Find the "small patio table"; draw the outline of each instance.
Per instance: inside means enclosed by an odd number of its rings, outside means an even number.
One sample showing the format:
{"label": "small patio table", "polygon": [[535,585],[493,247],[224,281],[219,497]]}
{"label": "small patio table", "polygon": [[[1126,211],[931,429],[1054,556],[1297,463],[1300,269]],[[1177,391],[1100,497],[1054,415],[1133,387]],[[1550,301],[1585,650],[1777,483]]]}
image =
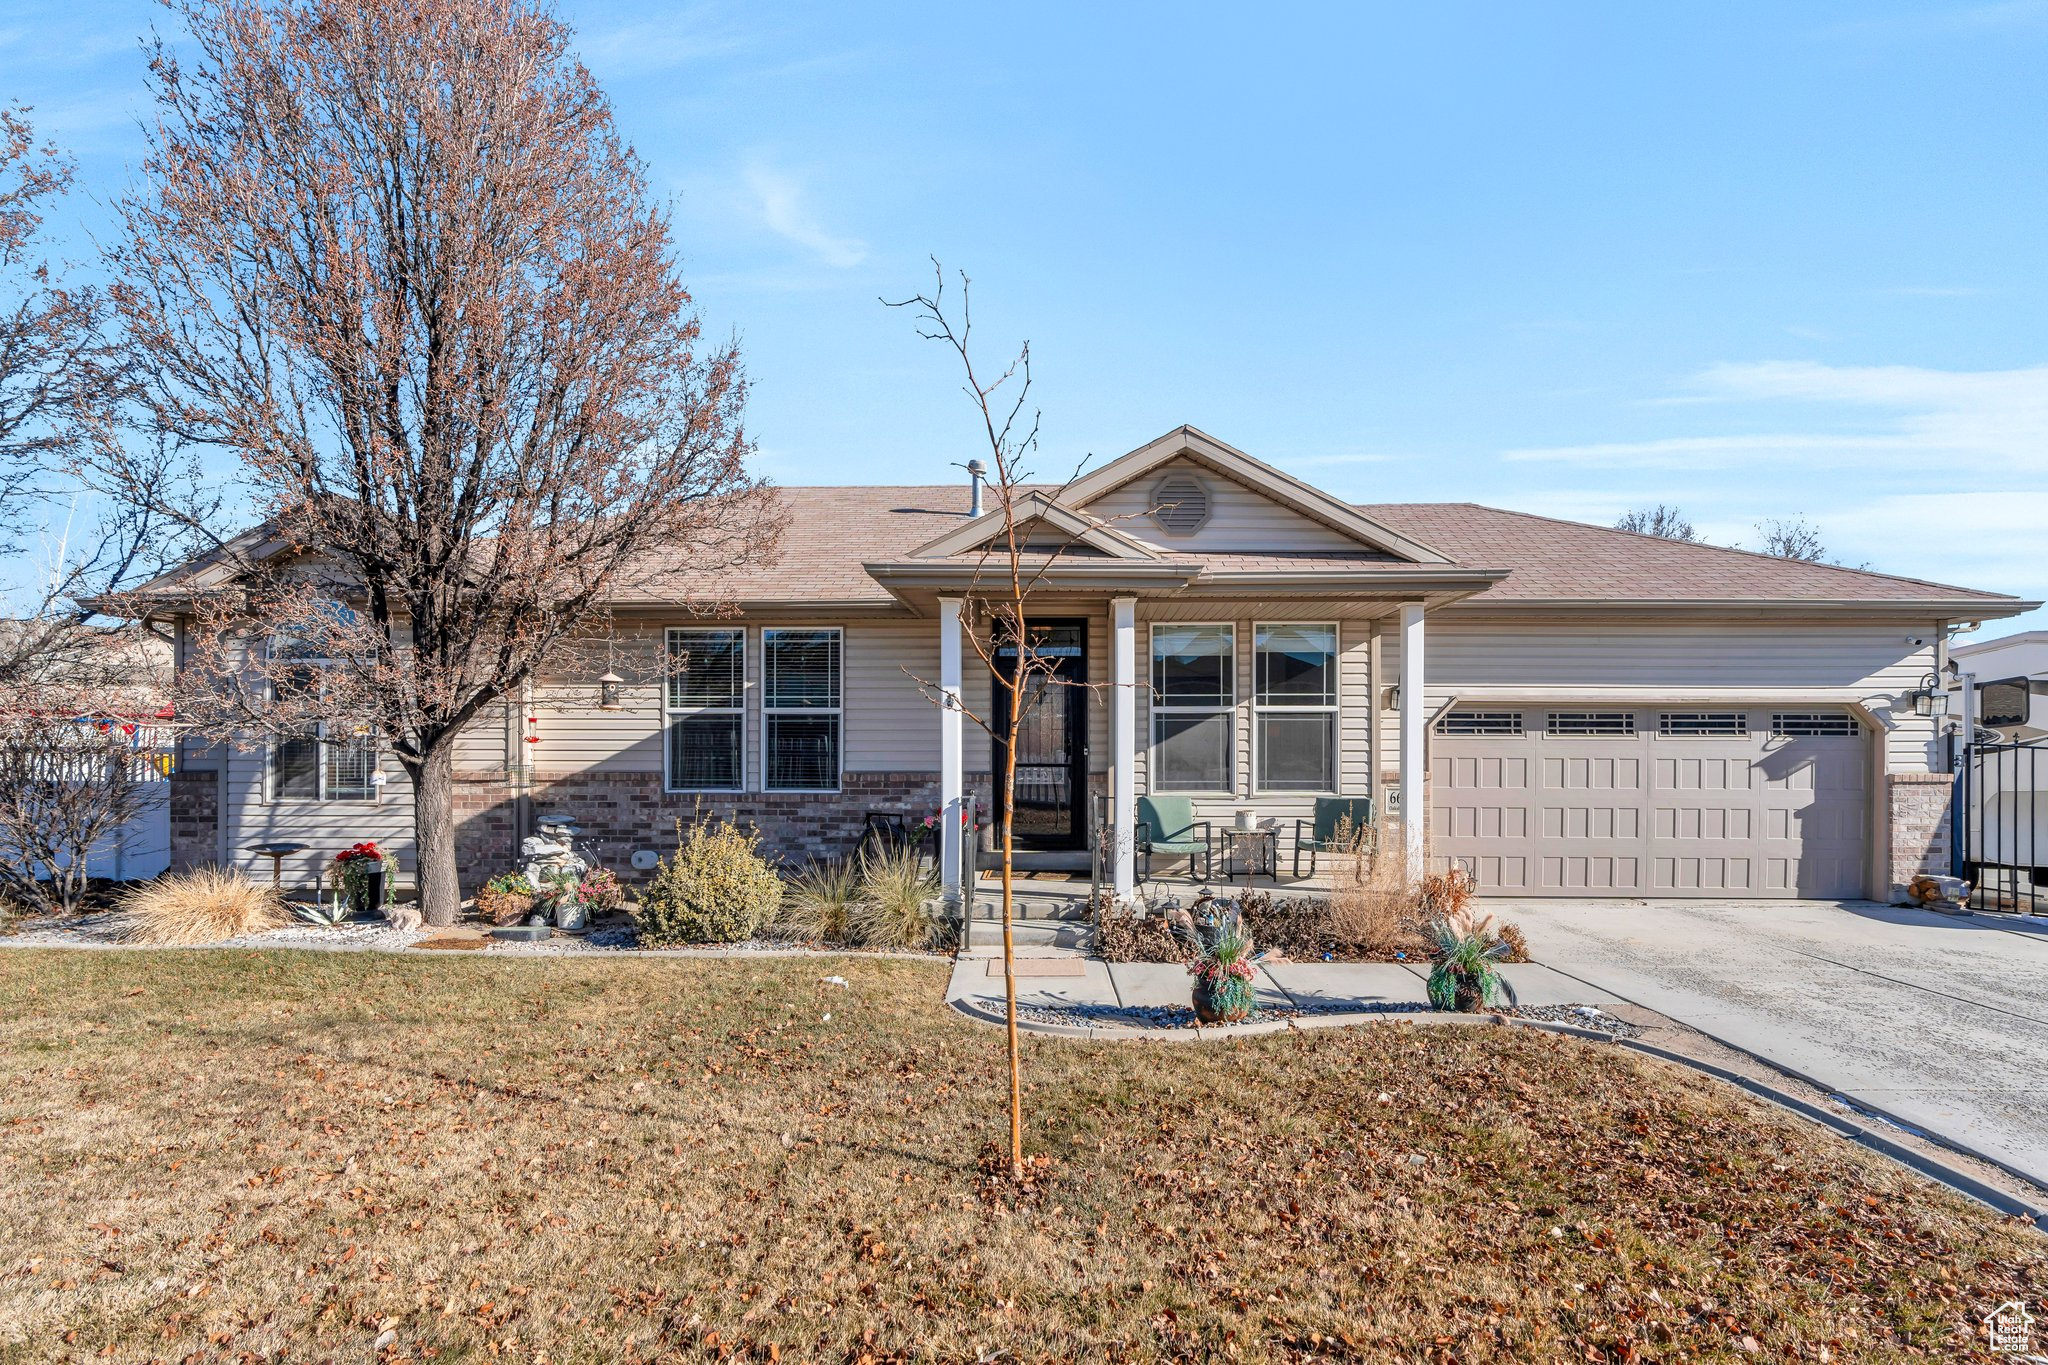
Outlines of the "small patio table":
{"label": "small patio table", "polygon": [[1261,872],[1277,880],[1277,851],[1278,821],[1268,820],[1249,830],[1226,827],[1219,832],[1224,841],[1226,865],[1234,860],[1244,876],[1244,885],[1248,890],[1252,885],[1252,879]]}

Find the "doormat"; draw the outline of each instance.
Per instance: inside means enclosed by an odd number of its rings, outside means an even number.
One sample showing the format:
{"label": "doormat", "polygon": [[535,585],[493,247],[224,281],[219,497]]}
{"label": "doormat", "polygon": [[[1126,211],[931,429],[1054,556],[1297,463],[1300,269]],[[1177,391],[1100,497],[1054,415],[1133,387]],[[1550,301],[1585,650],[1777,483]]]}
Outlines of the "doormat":
{"label": "doormat", "polygon": [[[1076,958],[1044,959],[1040,958],[1015,959],[1014,974],[1019,978],[1073,978],[1086,976],[1085,961]],[[1003,964],[999,958],[988,961],[987,976],[999,979],[1003,977]]]}
{"label": "doormat", "polygon": [[1023,869],[1013,872],[1014,878],[1048,882],[1081,882],[1090,880],[1089,874],[1061,870]]}

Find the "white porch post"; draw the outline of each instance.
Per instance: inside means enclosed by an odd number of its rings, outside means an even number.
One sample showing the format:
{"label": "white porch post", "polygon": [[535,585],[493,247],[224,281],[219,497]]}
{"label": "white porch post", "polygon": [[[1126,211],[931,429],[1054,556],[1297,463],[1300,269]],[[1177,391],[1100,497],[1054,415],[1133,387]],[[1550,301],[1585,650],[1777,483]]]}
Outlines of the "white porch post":
{"label": "white porch post", "polygon": [[1112,820],[1115,842],[1113,853],[1113,891],[1118,902],[1127,902],[1135,896],[1135,797],[1136,699],[1134,597],[1112,598],[1113,671],[1112,742]]}
{"label": "white porch post", "polygon": [[942,895],[950,905],[963,904],[962,865],[963,766],[961,690],[962,680],[961,600],[942,597],[939,601],[941,712],[941,776],[940,855]]}
{"label": "white porch post", "polygon": [[1425,658],[1424,606],[1420,603],[1403,603],[1400,609],[1399,758],[1404,864],[1408,878],[1419,879],[1424,873],[1424,840],[1428,814],[1426,802],[1424,662]]}

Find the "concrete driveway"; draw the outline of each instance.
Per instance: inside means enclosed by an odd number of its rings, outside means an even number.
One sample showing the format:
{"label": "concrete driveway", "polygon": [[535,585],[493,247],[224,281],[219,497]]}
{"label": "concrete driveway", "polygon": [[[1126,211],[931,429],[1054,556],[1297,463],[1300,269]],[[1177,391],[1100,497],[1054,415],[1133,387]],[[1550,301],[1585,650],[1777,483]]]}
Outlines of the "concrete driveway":
{"label": "concrete driveway", "polygon": [[1777,902],[1607,902],[1491,900],[1483,908],[1524,928],[1535,960],[1791,1070],[1861,1105],[1991,1158],[2048,1186],[2048,932],[2016,923],[1859,903]]}

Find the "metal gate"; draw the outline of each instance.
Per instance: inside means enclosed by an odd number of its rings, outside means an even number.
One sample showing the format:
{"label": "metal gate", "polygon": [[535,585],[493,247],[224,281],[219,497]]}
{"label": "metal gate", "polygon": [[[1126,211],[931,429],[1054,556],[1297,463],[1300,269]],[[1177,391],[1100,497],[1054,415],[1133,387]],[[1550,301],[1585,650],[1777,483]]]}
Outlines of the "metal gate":
{"label": "metal gate", "polygon": [[1957,773],[1952,844],[1956,874],[1975,886],[1972,904],[1979,908],[2037,914],[2048,913],[2048,746],[2029,744],[1974,744],[1967,747]]}

